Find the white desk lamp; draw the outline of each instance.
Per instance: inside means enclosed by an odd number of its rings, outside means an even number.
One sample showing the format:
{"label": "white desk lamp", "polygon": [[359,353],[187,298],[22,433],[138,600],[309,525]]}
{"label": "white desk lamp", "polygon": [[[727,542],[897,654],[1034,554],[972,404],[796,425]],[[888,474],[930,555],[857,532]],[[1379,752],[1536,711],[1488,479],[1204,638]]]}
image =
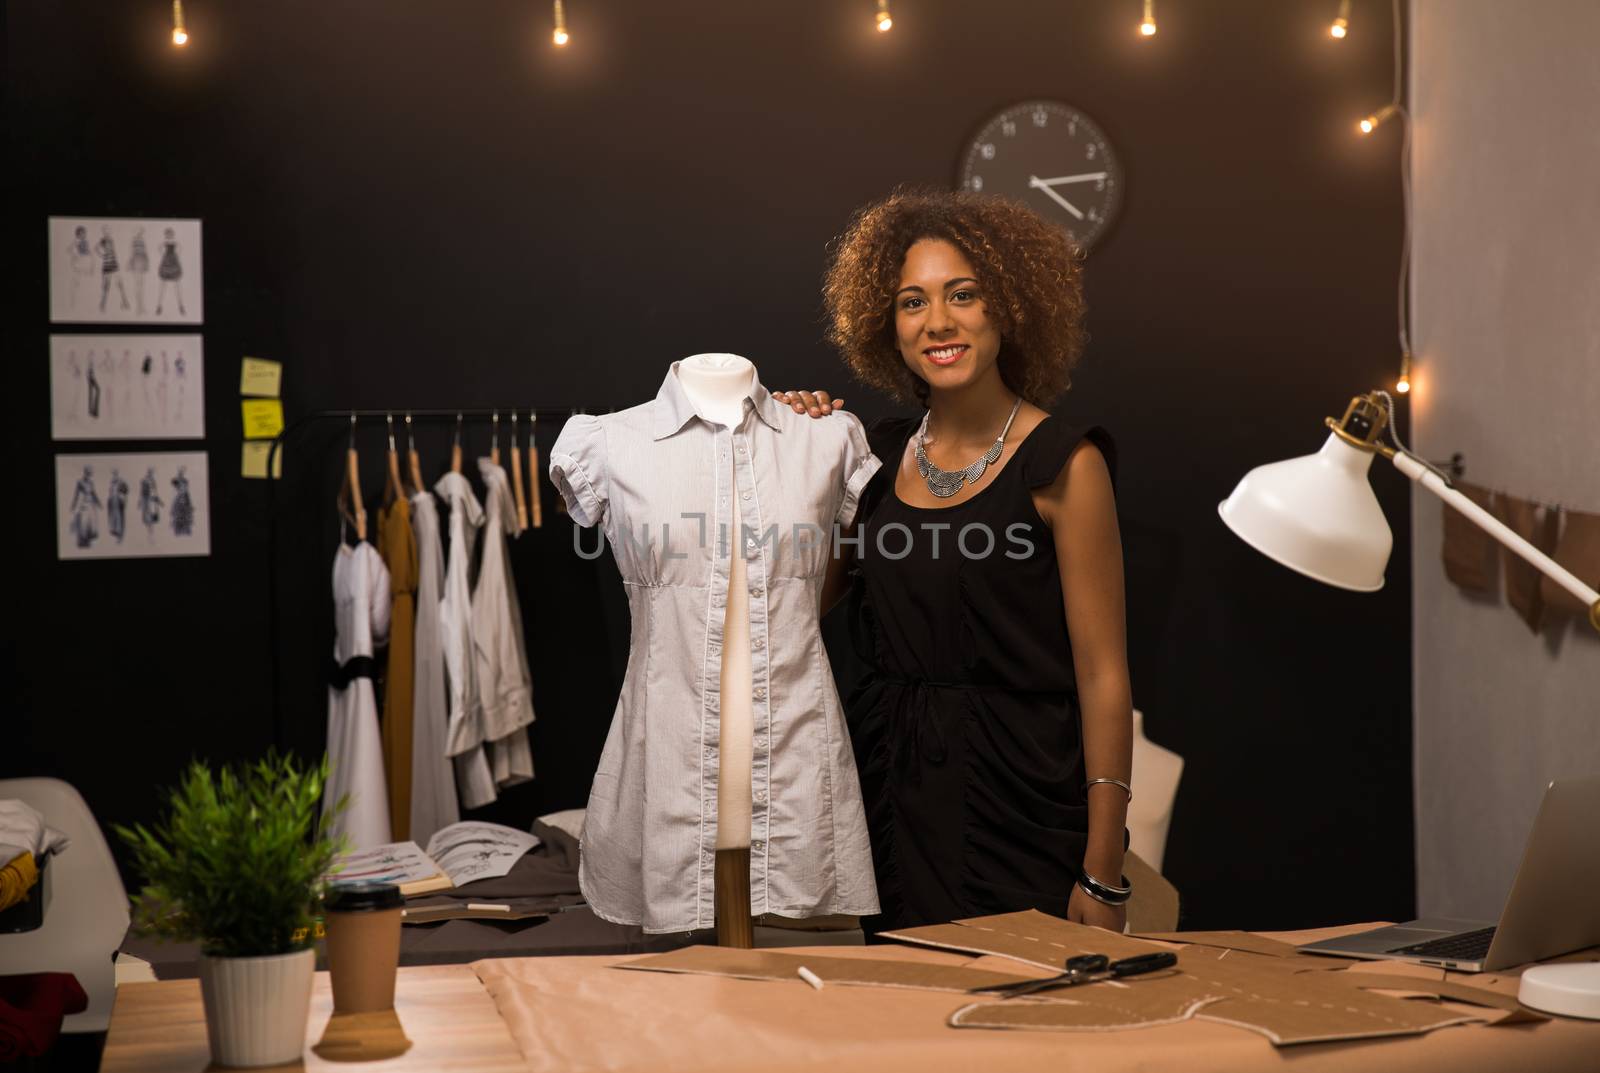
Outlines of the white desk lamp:
{"label": "white desk lamp", "polygon": [[1394,539],[1367,477],[1374,454],[1384,455],[1404,475],[1429,490],[1567,590],[1589,608],[1589,622],[1600,631],[1600,595],[1455,488],[1435,468],[1406,450],[1392,434],[1394,448],[1378,442],[1394,405],[1384,391],[1353,397],[1342,420],[1325,419],[1332,432],[1318,453],[1257,467],[1245,476],[1218,509],[1223,521],[1245,542],[1277,562],[1325,584],[1356,591],[1375,591],[1381,588]]}
{"label": "white desk lamp", "polygon": [[[1589,622],[1600,631],[1600,595],[1453,487],[1436,469],[1403,448],[1392,434],[1394,448],[1378,442],[1394,405],[1384,391],[1353,397],[1342,420],[1325,419],[1332,432],[1318,453],[1257,467],[1245,476],[1218,509],[1223,521],[1246,543],[1281,564],[1329,585],[1356,591],[1380,590],[1394,539],[1367,477],[1374,455],[1383,454],[1404,475],[1434,493],[1589,606]],[[1600,1018],[1600,963],[1540,965],[1523,973],[1519,996],[1523,1004],[1570,1016]]]}

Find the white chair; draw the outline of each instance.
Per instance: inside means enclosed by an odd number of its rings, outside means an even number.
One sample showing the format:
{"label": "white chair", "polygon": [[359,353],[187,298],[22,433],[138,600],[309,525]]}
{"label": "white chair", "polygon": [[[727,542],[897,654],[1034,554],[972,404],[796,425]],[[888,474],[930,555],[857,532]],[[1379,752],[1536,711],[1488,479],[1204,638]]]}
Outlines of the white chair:
{"label": "white chair", "polygon": [[66,1017],[63,1033],[106,1032],[115,995],[114,957],[130,925],[129,901],[109,847],[86,802],[71,785],[53,778],[0,779],[0,799],[20,799],[39,811],[47,824],[69,837],[68,847],[50,858],[44,877],[46,901],[42,926],[30,932],[0,935],[0,973],[13,974],[55,971],[72,973],[86,992],[90,1004],[84,1012]]}
{"label": "white chair", "polygon": [[1183,757],[1150,741],[1144,736],[1142,711],[1133,709],[1132,785],[1135,791],[1126,816],[1131,850],[1157,872],[1161,871],[1174,802],[1184,766]]}

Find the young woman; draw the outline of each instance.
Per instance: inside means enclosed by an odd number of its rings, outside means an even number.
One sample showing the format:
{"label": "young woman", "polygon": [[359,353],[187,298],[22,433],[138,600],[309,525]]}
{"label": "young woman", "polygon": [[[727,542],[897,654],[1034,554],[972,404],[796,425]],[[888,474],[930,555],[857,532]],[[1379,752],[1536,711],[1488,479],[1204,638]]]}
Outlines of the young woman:
{"label": "young woman", "polygon": [[[883,915],[866,923],[870,931],[1031,908],[1119,931],[1125,924],[1123,862],[1132,737],[1120,540],[1113,494],[1114,447],[1104,429],[1075,429],[1043,409],[1064,391],[1084,340],[1080,257],[1063,231],[1019,204],[973,194],[901,192],[860,212],[838,245],[824,287],[833,341],[858,379],[927,409],[919,418],[879,421],[870,432],[874,451],[884,463],[863,500],[853,542],[829,568],[824,608],[851,589],[852,638],[870,670],[846,702],[872,839]],[[842,405],[824,392],[781,392],[776,397],[818,418]]]}

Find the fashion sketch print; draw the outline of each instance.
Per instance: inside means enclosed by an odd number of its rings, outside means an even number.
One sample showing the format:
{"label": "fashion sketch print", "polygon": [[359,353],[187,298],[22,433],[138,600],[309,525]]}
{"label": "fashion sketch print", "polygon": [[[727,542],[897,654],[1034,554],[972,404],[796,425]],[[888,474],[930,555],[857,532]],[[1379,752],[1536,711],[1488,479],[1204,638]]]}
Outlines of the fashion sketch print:
{"label": "fashion sketch print", "polygon": [[48,221],[50,288],[50,318],[53,323],[201,323],[203,319],[201,221],[127,218],[50,217]]}
{"label": "fashion sketch print", "polygon": [[201,335],[119,335],[75,334],[50,336],[52,438],[59,440],[112,439],[199,439],[205,435],[203,346]]}
{"label": "fashion sketch print", "polygon": [[144,454],[61,454],[56,456],[58,559],[182,556],[207,556],[211,553],[207,454],[203,452],[161,452]]}

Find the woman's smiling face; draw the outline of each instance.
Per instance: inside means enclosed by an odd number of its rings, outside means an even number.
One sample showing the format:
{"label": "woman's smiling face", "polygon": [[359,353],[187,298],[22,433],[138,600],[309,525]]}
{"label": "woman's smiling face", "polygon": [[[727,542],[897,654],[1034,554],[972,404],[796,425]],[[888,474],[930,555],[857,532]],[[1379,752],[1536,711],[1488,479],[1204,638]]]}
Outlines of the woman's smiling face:
{"label": "woman's smiling face", "polygon": [[937,391],[957,390],[980,379],[997,360],[1001,341],[999,330],[988,317],[974,267],[957,247],[944,239],[924,238],[913,243],[906,254],[895,299],[895,331],[900,352],[909,370]]}

